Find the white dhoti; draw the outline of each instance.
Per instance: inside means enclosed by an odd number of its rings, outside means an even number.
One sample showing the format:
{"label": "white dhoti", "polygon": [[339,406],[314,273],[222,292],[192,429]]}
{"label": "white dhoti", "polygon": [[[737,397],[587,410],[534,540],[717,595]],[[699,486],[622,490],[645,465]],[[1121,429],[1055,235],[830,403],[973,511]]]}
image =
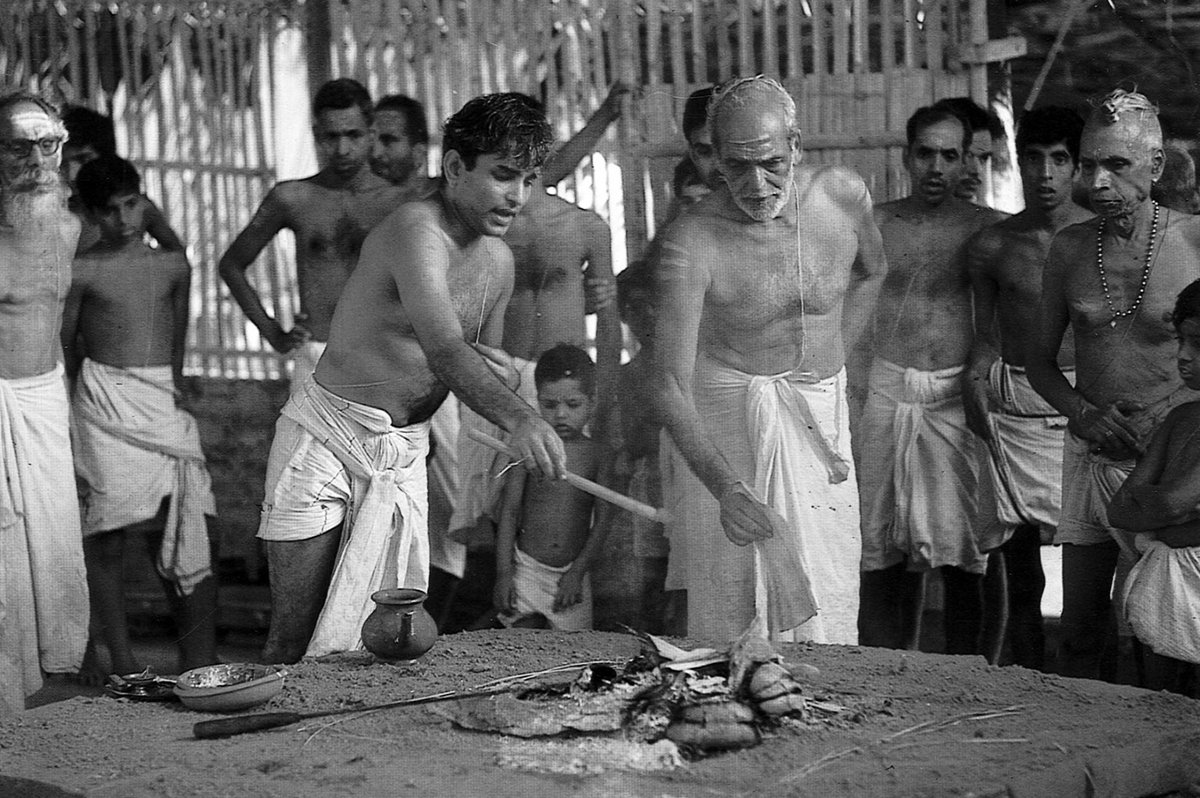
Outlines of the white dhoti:
{"label": "white dhoti", "polygon": [[88,359],[82,363],[73,401],[74,421],[72,430],[76,472],[83,484],[82,521],[84,537],[124,528],[155,518],[165,497],[171,498],[157,565],[159,573],[186,595],[213,573],[206,518],[217,513],[195,418],[176,406],[171,366],[117,368]]}
{"label": "white dhoti", "polygon": [[589,577],[586,573],[582,581],[581,602],[557,612],[553,607],[560,579],[570,569],[570,565],[558,567],[547,565],[523,551],[517,545],[514,556],[513,586],[516,597],[514,612],[516,616],[539,613],[547,619],[552,629],[570,631],[590,630],[592,626],[592,596]]}
{"label": "white dhoti", "polygon": [[23,710],[25,698],[42,687],[42,673],[74,673],[80,668],[88,637],[89,605],[78,506],[76,502],[66,395],[61,366],[38,377],[0,380],[0,713]]}
{"label": "white dhoti", "polygon": [[[449,532],[455,539],[473,544],[491,542],[490,538],[483,540],[480,528],[481,523],[494,524],[497,520],[503,482],[498,476],[510,462],[508,455],[497,452],[470,437],[470,430],[478,429],[507,443],[508,434],[467,407],[464,403],[460,403],[460,423],[457,458],[459,485]],[[534,377],[535,362],[513,357],[513,365],[519,370],[520,382],[516,393],[533,407],[537,406],[536,387]]]}
{"label": "white dhoti", "polygon": [[327,346],[327,342],[309,339],[288,352],[287,357],[291,364],[289,383],[289,394],[294,394],[302,389],[307,379],[313,374],[320,359]]}
{"label": "white dhoti", "polygon": [[983,441],[967,427],[961,392],[962,366],[930,372],[901,367],[877,358],[871,366],[868,395],[859,429],[861,451],[859,481],[863,538],[862,570],[882,570],[907,560],[914,570],[953,565],[973,573],[984,573],[987,561],[985,552],[1002,540],[982,542],[977,537],[982,518],[992,518],[991,482],[983,476],[987,454]]}
{"label": "white dhoti", "polygon": [[310,377],[305,386],[288,400],[277,424],[268,465],[264,504],[258,537],[270,541],[299,540],[313,537],[342,524],[342,537],[331,582],[306,655],[315,656],[361,648],[360,627],[374,608],[370,595],[378,589],[400,587],[428,589],[427,489],[426,466],[430,422],[395,428],[386,411],[344,399],[320,386]]}
{"label": "white dhoti", "polygon": [[[1052,540],[1061,513],[1063,451],[1067,420],[1032,388],[1024,369],[996,360],[989,371],[989,384],[998,407],[988,415],[994,446],[987,461],[997,507],[997,517],[1005,529],[1006,539],[1018,525],[1035,525],[1041,528],[1044,543]],[[1073,385],[1073,370],[1066,374]]]}
{"label": "white dhoti", "polygon": [[[688,635],[721,644],[740,635],[758,614],[765,618],[772,635],[787,639],[849,644],[857,643],[860,539],[857,499],[850,455],[844,372],[821,381],[798,371],[768,376],[747,374],[702,358],[696,364],[695,403],[708,434],[734,471],[787,522],[787,533],[752,546],[736,546],[724,535],[718,502],[687,468],[677,469],[671,477],[673,495],[668,526],[672,576],[683,581],[688,593]],[[763,557],[799,562],[800,571],[786,587],[776,584],[774,596],[765,589],[772,566]],[[818,611],[814,617],[782,617],[775,607],[804,607],[809,584]]]}
{"label": "white dhoti", "polygon": [[1147,644],[1157,654],[1193,663],[1200,663],[1200,547],[1173,548],[1139,534],[1134,542],[1142,555],[1129,573],[1125,583],[1123,604],[1126,619],[1138,639]]}
{"label": "white dhoti", "polygon": [[429,529],[430,565],[461,579],[465,571],[466,546],[449,535],[454,506],[459,494],[458,447],[460,424],[460,407],[456,396],[451,393],[430,419],[431,454],[428,461],[428,475],[431,498],[435,491],[450,511],[445,524],[437,527],[431,523]]}
{"label": "white dhoti", "polygon": [[[1094,545],[1114,540],[1120,545],[1126,557],[1136,558],[1132,533],[1111,527],[1107,518],[1107,505],[1136,465],[1135,459],[1115,460],[1091,450],[1092,443],[1069,432],[1065,436],[1062,481],[1062,503],[1060,521],[1054,543],[1059,544]],[[1198,393],[1182,386],[1171,393],[1128,417],[1143,430],[1146,440],[1175,406],[1198,398]]]}

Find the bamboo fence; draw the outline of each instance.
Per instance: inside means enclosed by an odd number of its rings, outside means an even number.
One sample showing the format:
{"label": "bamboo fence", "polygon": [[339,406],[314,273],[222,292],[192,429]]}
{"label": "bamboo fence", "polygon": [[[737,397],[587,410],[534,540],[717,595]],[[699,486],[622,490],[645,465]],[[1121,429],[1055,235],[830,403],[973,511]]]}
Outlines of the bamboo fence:
{"label": "bamboo fence", "polygon": [[[979,41],[980,0],[339,0],[328,5],[332,73],[360,79],[375,96],[403,92],[426,104],[436,164],[440,123],[472,96],[491,91],[523,91],[542,99],[563,140],[580,128],[618,80],[636,88],[616,125],[559,190],[565,196],[602,214],[614,229],[614,263],[641,254],[667,207],[673,167],[685,152],[679,123],[685,99],[694,89],[738,75],[762,73],[779,79],[794,94],[808,162],[844,164],[861,172],[878,201],[898,197],[908,190],[901,160],[904,122],[915,108],[939,98],[979,92],[979,71],[960,67],[959,46]],[[0,76],[5,84],[44,91],[115,114],[124,149],[145,173],[149,190],[187,242],[195,271],[193,339],[189,348],[189,370],[213,375],[274,377],[281,365],[230,300],[215,271],[216,261],[274,181],[278,154],[272,151],[273,97],[281,83],[304,78],[275,72],[272,37],[300,21],[288,18],[290,3],[240,0],[6,0],[0,12]],[[296,279],[285,239],[258,260],[251,274],[269,309],[286,320],[293,311]]]}

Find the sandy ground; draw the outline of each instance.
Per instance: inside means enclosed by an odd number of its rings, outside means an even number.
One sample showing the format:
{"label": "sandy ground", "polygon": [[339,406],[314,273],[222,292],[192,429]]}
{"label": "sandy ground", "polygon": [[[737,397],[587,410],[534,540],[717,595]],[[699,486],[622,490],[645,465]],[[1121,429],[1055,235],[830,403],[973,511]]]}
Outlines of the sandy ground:
{"label": "sandy ground", "polygon": [[[36,785],[13,781],[25,778],[96,798],[260,796],[264,798],[314,798],[333,795],[713,796],[742,795],[897,796],[936,795],[1144,795],[1200,782],[1200,703],[1168,694],[991,666],[979,658],[805,644],[782,647],[787,662],[807,662],[821,670],[809,687],[817,698],[847,707],[845,713],[813,725],[796,724],[768,733],[759,747],[697,760],[670,772],[634,772],[629,756],[615,756],[604,738],[525,740],[460,729],[446,718],[447,703],[306,721],[291,726],[222,740],[195,740],[191,725],[212,717],[175,704],[81,696],[40,707],[0,722],[0,795],[37,796]],[[294,665],[283,692],[262,709],[309,711],[368,705],[471,686],[514,674],[577,661],[630,658],[638,651],[635,638],[617,634],[509,630],[447,636],[416,665],[380,663],[366,654],[343,655]]]}

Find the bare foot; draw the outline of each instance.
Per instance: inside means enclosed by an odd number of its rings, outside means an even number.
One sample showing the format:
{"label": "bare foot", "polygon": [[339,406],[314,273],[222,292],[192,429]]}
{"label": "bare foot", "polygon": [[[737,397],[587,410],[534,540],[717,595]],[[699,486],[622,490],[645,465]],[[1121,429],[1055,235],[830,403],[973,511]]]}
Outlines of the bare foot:
{"label": "bare foot", "polygon": [[104,685],[111,669],[106,667],[105,658],[94,640],[89,640],[85,651],[85,655],[77,677],[78,682],[86,686],[99,687]]}

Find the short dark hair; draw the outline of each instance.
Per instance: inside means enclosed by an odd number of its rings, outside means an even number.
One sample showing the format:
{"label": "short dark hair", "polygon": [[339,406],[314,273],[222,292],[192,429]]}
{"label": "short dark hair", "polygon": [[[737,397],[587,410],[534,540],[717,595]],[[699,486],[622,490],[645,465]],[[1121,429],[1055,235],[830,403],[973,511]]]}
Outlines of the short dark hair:
{"label": "short dark hair", "polygon": [[563,379],[575,379],[579,381],[581,391],[588,396],[593,396],[595,391],[595,364],[585,350],[573,345],[561,343],[543,353],[536,363],[534,374],[535,385],[539,392],[545,384]]}
{"label": "short dark hair", "polygon": [[1031,145],[1049,146],[1062,142],[1070,152],[1073,161],[1077,163],[1079,159],[1081,137],[1084,125],[1084,119],[1079,113],[1065,106],[1049,105],[1028,110],[1021,118],[1017,128],[1016,141],[1017,156],[1020,157],[1026,148]]}
{"label": "short dark hair", "polygon": [[392,94],[382,98],[374,105],[374,113],[386,111],[392,111],[402,114],[405,120],[405,133],[411,145],[427,144],[429,139],[427,119],[423,105],[418,101],[406,95],[400,94]]}
{"label": "short dark hair", "polygon": [[112,118],[84,106],[70,105],[63,109],[62,120],[68,132],[69,141],[72,146],[80,148],[91,146],[99,156],[116,155],[116,146],[115,127]]}
{"label": "short dark hair", "polygon": [[361,83],[350,78],[339,78],[328,81],[320,86],[313,98],[312,113],[314,120],[325,110],[339,110],[358,107],[369,123],[372,117],[372,102],[369,92]]}
{"label": "short dark hair", "polygon": [[141,181],[139,173],[132,163],[115,155],[106,155],[92,160],[82,166],[76,178],[76,191],[85,208],[96,210],[106,207],[112,197],[122,194],[141,194]]}
{"label": "short dark hair", "polygon": [[972,131],[987,129],[991,136],[997,138],[1004,136],[1006,132],[1002,122],[997,114],[981,105],[969,97],[961,96],[942,99],[934,103],[934,107],[945,107],[957,114]]}
{"label": "short dark hair", "polygon": [[907,147],[911,147],[920,133],[927,128],[944,121],[957,121],[963,129],[962,148],[964,152],[969,148],[973,132],[968,123],[958,114],[946,106],[935,105],[919,107],[908,119],[906,125],[906,135]]}
{"label": "short dark hair", "polygon": [[1184,321],[1200,319],[1200,280],[1196,280],[1187,285],[1178,295],[1171,317],[1172,324],[1178,329]]}
{"label": "short dark hair", "polygon": [[682,131],[685,138],[690,142],[693,133],[707,124],[707,114],[708,104],[712,96],[713,90],[712,85],[694,91],[687,99],[684,106],[682,121]]}
{"label": "short dark hair", "polygon": [[478,155],[496,154],[511,158],[523,168],[536,168],[541,166],[549,155],[554,138],[550,125],[534,100],[520,93],[508,92],[483,95],[472,99],[445,122],[443,130],[443,152],[456,151],[468,169],[474,169]]}

